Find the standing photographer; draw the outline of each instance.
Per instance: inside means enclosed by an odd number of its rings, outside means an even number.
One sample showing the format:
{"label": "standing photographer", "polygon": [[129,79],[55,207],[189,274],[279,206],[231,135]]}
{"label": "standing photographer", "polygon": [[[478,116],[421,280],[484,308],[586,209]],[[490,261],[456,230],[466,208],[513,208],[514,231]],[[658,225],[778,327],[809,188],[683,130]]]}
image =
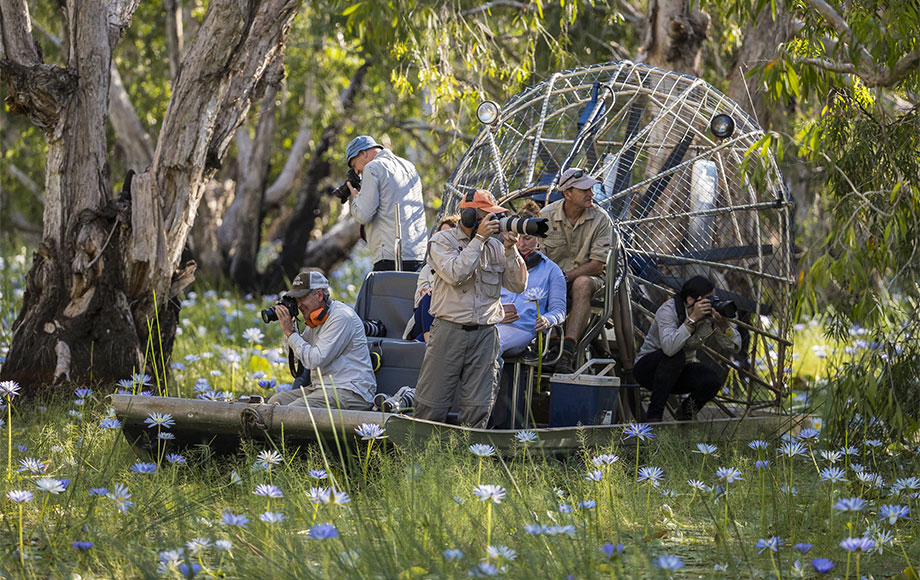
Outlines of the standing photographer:
{"label": "standing photographer", "polygon": [[667,301],[657,310],[652,324],[635,362],[634,375],[642,387],[652,391],[646,415],[646,422],[661,422],[669,395],[689,393],[674,417],[678,420],[692,420],[697,412],[718,393],[724,379],[716,370],[699,362],[696,357],[697,351],[708,338],[714,337],[717,346],[731,353],[739,353],[741,346],[741,335],[718,310],[713,307],[714,285],[707,277],[694,276],[683,284],[677,296]]}
{"label": "standing photographer", "polygon": [[[350,142],[346,149],[346,161],[349,167],[361,176],[360,191],[347,181],[351,193],[350,214],[360,224],[365,226],[367,244],[373,253],[374,271],[397,270],[396,260],[401,259],[401,270],[416,271],[424,264],[427,232],[420,177],[414,165],[378,144],[371,136],[359,136]],[[399,236],[401,256],[396,256],[397,226],[401,229]],[[399,219],[396,214],[398,207]]]}
{"label": "standing photographer", "polygon": [[[302,386],[307,376],[296,379],[293,390],[276,393],[268,402],[284,405],[320,407],[331,406],[345,409],[370,410],[376,390],[376,379],[372,369],[363,322],[349,305],[330,299],[328,280],[317,271],[303,271],[295,277],[291,289],[282,295],[282,303],[273,307],[284,336],[282,345],[293,352],[294,358],[310,371],[311,385]],[[297,308],[303,314],[306,327],[301,335],[296,333],[292,314],[284,301],[291,298],[295,299]]]}
{"label": "standing photographer", "polygon": [[485,427],[491,411],[498,382],[499,333],[495,325],[505,317],[500,299],[502,286],[515,293],[524,292],[527,281],[527,271],[524,261],[515,246],[517,235],[509,232],[501,234],[501,241],[493,236],[500,230],[495,215],[505,212],[487,190],[477,190],[466,195],[459,207],[465,212],[456,228],[435,233],[429,243],[429,263],[435,274],[431,296],[430,311],[434,318],[417,386],[415,417],[443,422],[456,399],[459,403],[460,424],[478,428]]}

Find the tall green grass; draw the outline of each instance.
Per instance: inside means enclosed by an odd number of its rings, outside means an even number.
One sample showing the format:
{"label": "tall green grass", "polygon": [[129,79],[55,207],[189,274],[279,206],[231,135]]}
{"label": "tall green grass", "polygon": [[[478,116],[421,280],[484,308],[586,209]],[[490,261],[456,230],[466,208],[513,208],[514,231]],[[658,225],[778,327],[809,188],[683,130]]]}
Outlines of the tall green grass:
{"label": "tall green grass", "polygon": [[[535,445],[522,443],[504,455],[474,456],[463,437],[429,440],[399,451],[386,439],[369,443],[350,433],[341,457],[335,447],[243,444],[235,455],[216,457],[208,447],[177,449],[164,439],[163,461],[147,474],[118,428],[109,430],[109,394],[119,388],[156,391],[153,379],[125,377],[124,386],[111,385],[79,398],[65,391],[26,408],[9,396],[11,422],[0,433],[13,438],[12,471],[7,471],[7,445],[0,446],[0,578],[85,578],[451,578],[493,574],[509,578],[819,578],[811,562],[820,557],[836,565],[824,578],[856,578],[856,567],[867,578],[896,577],[919,560],[920,459],[915,443],[877,441],[871,418],[856,418],[845,440],[823,441],[807,432],[800,451],[788,457],[778,452],[783,442],[777,433],[766,449],[755,450],[745,441],[710,441],[720,448],[713,454],[696,453],[698,442],[661,428],[639,445],[616,430],[609,444],[560,459],[544,457]],[[175,351],[170,393],[189,396],[272,392],[258,384],[287,383],[278,327],[255,322],[262,301],[200,290],[187,298]],[[5,267],[1,319],[10,322],[23,271]],[[845,538],[865,536],[876,545],[858,557],[839,545]],[[636,466],[662,468],[663,478],[657,484],[636,482]],[[478,484],[498,486],[505,492],[499,503],[474,494]],[[884,519],[885,504],[908,508],[910,519]],[[867,505],[856,512],[832,507],[850,498],[862,498]],[[794,404],[804,409],[820,396],[802,388]],[[821,470],[840,467],[844,481],[822,481]],[[715,474],[720,467],[738,469],[741,479],[729,482]],[[266,497],[255,492],[276,485],[282,497]],[[853,455],[821,455],[846,446],[854,447]],[[806,554],[792,546],[812,543]],[[209,386],[194,390],[200,378]],[[328,487],[337,490],[328,503]]]}

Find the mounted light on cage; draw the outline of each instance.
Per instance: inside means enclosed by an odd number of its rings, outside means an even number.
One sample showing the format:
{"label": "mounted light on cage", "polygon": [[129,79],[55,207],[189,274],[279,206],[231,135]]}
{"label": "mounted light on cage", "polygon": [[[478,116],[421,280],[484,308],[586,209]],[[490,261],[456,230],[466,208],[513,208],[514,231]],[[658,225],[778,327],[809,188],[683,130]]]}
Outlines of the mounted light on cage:
{"label": "mounted light on cage", "polygon": [[477,108],[476,114],[479,121],[485,125],[492,125],[498,121],[501,110],[500,106],[492,100],[485,100]]}
{"label": "mounted light on cage", "polygon": [[733,134],[735,127],[734,119],[726,114],[720,114],[713,117],[710,124],[710,128],[714,136],[720,139],[727,139]]}

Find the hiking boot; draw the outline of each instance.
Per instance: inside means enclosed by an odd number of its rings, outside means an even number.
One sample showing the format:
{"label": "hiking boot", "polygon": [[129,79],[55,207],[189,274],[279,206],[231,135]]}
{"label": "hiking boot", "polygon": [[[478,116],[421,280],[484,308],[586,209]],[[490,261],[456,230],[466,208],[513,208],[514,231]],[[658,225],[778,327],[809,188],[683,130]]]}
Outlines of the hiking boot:
{"label": "hiking boot", "polygon": [[575,357],[576,342],[573,338],[566,337],[563,342],[563,352],[558,362],[555,367],[554,372],[560,374],[572,374],[574,371],[573,364]]}
{"label": "hiking boot", "polygon": [[697,410],[697,406],[690,397],[686,397],[682,402],[675,414],[675,419],[679,421],[691,421],[695,420]]}
{"label": "hiking boot", "polygon": [[663,422],[663,410],[658,410],[650,409],[646,411],[645,423],[659,423]]}

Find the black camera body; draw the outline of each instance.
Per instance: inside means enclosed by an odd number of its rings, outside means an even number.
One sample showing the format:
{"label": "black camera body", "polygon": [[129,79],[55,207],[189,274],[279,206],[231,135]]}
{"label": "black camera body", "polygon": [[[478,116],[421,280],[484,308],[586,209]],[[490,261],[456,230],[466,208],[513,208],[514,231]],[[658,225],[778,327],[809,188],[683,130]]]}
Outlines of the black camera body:
{"label": "black camera body", "polygon": [[709,298],[711,307],[722,316],[726,318],[735,318],[737,315],[737,306],[731,299],[721,299],[718,295],[714,295]]}
{"label": "black camera body", "polygon": [[415,389],[408,386],[402,386],[395,394],[388,396],[382,393],[376,395],[374,401],[375,404],[381,411],[391,413],[404,413],[411,409],[414,409],[415,397]]}
{"label": "black camera body", "polygon": [[329,195],[337,196],[342,204],[346,203],[349,199],[351,194],[347,184],[350,183],[356,190],[360,190],[361,186],[361,178],[353,168],[349,168],[345,182],[329,192]]}
{"label": "black camera body", "polygon": [[[285,296],[281,298],[280,304],[287,308],[292,319],[296,318],[299,312],[296,299],[289,296]],[[261,310],[261,317],[264,323],[268,324],[273,321],[277,321],[278,319],[276,312],[274,310],[274,306]]]}
{"label": "black camera body", "polygon": [[[516,233],[542,237],[546,237],[549,229],[548,219],[544,218],[494,217],[487,218],[488,219],[497,219],[499,224],[499,231],[504,232],[512,232]],[[460,220],[463,226],[475,230],[477,229],[481,221],[475,209],[467,208],[462,211]]]}

